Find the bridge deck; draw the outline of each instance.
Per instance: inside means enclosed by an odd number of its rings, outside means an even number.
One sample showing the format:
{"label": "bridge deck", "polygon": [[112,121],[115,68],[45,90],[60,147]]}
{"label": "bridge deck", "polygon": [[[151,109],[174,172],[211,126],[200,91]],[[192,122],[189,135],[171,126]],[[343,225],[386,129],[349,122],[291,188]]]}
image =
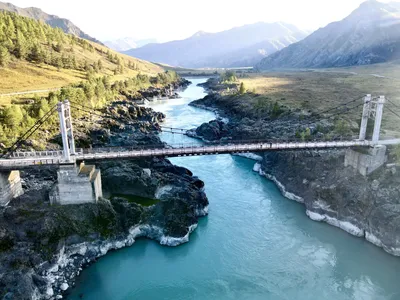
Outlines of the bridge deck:
{"label": "bridge deck", "polygon": [[[254,152],[260,152],[284,150],[309,149],[346,148],[358,146],[365,147],[373,146],[378,144],[385,145],[399,144],[400,140],[388,140],[375,143],[368,141],[361,141],[356,140],[352,141],[294,142],[271,143],[267,142],[242,144],[212,145],[203,145],[183,146],[179,148],[165,148],[118,151],[112,151],[112,147],[107,151],[99,149],[93,149],[82,151],[72,157],[72,162],[86,160],[118,159],[129,158],[137,158],[163,156],[168,157],[233,153]],[[63,160],[59,151],[50,151],[46,152],[31,152],[24,155],[20,153],[9,159],[0,159],[0,169],[21,169],[34,166],[48,166],[72,163]]]}

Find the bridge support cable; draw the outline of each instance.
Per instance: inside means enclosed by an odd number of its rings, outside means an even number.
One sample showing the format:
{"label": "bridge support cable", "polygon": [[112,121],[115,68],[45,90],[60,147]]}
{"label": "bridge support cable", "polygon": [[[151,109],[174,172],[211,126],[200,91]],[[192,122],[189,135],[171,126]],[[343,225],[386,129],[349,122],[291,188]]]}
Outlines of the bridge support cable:
{"label": "bridge support cable", "polygon": [[390,99],[386,98],[387,101],[396,108],[399,109],[400,109],[400,105],[398,105],[391,101]]}
{"label": "bridge support cable", "polygon": [[359,100],[363,99],[365,97],[363,94],[363,96],[355,98],[345,103],[337,105],[337,106],[331,108],[320,112],[316,112],[316,117],[323,117],[323,115],[327,113],[338,109],[342,107],[345,107],[349,105],[358,101]]}
{"label": "bridge support cable", "polygon": [[393,114],[399,118],[400,118],[400,114],[399,114],[393,110],[389,107],[386,107],[387,111],[388,110]]}
{"label": "bridge support cable", "polygon": [[[318,112],[312,116],[312,118],[308,120],[306,124],[310,124],[311,122],[315,122],[323,118],[331,118],[356,109],[365,104],[365,102],[349,107],[349,105],[355,103],[359,100],[363,99],[365,96],[360,96],[338,105],[334,107]],[[95,109],[88,106],[83,105],[79,103],[70,101],[75,105],[70,106],[74,108],[91,114],[103,118],[107,118],[112,119],[119,122],[123,122],[128,125],[132,125],[132,123],[126,121],[116,117],[108,113],[101,114],[94,112]],[[179,134],[186,135],[188,129],[179,128],[163,126],[160,126],[162,132],[167,132],[173,134]],[[338,110],[338,109],[342,108],[342,110],[329,115],[330,116],[325,116],[326,113]],[[346,137],[341,138],[353,138],[352,136]]]}
{"label": "bridge support cable", "polygon": [[55,105],[41,118],[24,133],[13,145],[6,149],[0,157],[1,158],[7,157],[20,148],[23,142],[30,138],[52,115],[56,110],[57,109],[57,105]]}
{"label": "bridge support cable", "polygon": [[[126,121],[128,120],[122,120],[110,114],[105,113],[104,115],[103,115],[93,112],[93,109],[89,108],[89,107],[78,104],[75,102],[71,102],[75,104],[76,105],[71,105],[71,107],[76,109],[90,114],[96,116],[103,118],[108,118],[119,122],[123,122],[125,124],[130,125],[134,125],[133,123],[129,122]],[[162,132],[165,132],[175,134],[179,134],[186,135],[187,130],[189,129],[175,128],[163,126],[160,126]]]}
{"label": "bridge support cable", "polygon": [[[100,117],[107,117],[107,116],[115,120],[120,121],[122,121],[109,113],[105,113],[103,112],[104,115],[96,114],[94,111],[95,109],[78,103],[73,101],[69,101],[72,103],[82,108],[81,110],[87,112]],[[160,125],[161,128],[165,128],[165,129],[181,131],[187,131],[191,129],[177,128],[165,126],[162,126]],[[79,109],[81,108],[79,108],[74,106],[74,108]]]}

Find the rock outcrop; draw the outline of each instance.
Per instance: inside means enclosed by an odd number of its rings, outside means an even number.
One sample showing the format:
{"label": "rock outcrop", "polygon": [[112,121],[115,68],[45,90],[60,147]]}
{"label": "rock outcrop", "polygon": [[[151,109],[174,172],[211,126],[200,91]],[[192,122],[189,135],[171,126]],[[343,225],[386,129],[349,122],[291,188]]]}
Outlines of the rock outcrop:
{"label": "rock outcrop", "polygon": [[[208,201],[203,189],[203,183],[188,170],[174,166],[166,160],[141,162],[142,168],[133,162],[98,164],[103,172],[104,191],[109,194],[118,193],[112,200],[102,199],[96,204],[71,205],[67,206],[51,206],[46,196],[56,174],[51,174],[50,180],[26,190],[24,195],[12,201],[9,206],[0,211],[0,297],[7,299],[52,299],[74,285],[74,281],[85,265],[104,255],[110,250],[132,245],[137,237],[143,236],[156,240],[165,245],[176,246],[189,240],[189,235],[197,225],[198,217],[207,215]],[[153,205],[145,207],[131,201],[128,195],[138,195],[159,200]],[[44,174],[26,174],[31,182]],[[143,170],[143,166],[150,170],[150,175]]]}
{"label": "rock outcrop", "polygon": [[[100,199],[97,204],[90,204],[59,206],[51,206],[48,195],[56,180],[56,169],[39,169],[23,172],[21,177],[25,194],[12,201],[7,207],[0,209],[0,299],[60,299],[74,284],[75,279],[86,265],[91,263],[109,251],[132,245],[137,237],[145,237],[156,240],[164,245],[176,246],[189,240],[189,234],[196,228],[199,217],[208,215],[208,200],[204,192],[204,183],[187,169],[175,166],[165,159],[155,158],[106,162],[102,161],[94,162],[97,168],[101,169],[104,195],[108,198]],[[162,113],[158,113],[149,108],[141,107],[130,101],[117,101],[98,114],[91,116],[91,127],[84,126],[87,120],[77,120],[75,130],[78,147],[88,146],[101,147],[119,147],[164,146],[157,134],[160,129],[159,123],[166,117]],[[146,201],[147,205],[140,205],[139,198]]]}

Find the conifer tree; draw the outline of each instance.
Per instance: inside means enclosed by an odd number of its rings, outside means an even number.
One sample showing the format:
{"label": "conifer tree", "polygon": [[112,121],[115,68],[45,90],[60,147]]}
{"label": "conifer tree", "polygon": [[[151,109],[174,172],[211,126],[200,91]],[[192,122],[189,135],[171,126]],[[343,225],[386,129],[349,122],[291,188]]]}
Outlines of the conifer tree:
{"label": "conifer tree", "polygon": [[26,58],[28,53],[28,49],[27,42],[22,32],[19,30],[17,33],[17,38],[15,46],[15,54],[17,58],[24,59]]}
{"label": "conifer tree", "polygon": [[241,82],[239,90],[239,93],[242,95],[246,93],[246,91],[245,86],[243,82]]}
{"label": "conifer tree", "polygon": [[0,46],[0,67],[7,67],[10,61],[10,55],[7,48]]}

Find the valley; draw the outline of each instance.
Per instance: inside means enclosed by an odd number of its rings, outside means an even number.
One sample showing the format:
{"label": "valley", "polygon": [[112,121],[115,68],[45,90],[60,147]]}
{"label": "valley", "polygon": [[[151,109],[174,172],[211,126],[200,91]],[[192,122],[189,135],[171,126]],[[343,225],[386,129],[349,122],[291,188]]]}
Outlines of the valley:
{"label": "valley", "polygon": [[[246,103],[251,105],[247,114],[251,115],[256,109],[260,110],[276,102],[280,105],[290,109],[298,109],[313,112],[321,111],[344,103],[361,95],[371,94],[376,95],[385,95],[393,104],[393,108],[397,113],[400,102],[400,71],[398,62],[365,66],[328,69],[297,69],[242,74],[238,73],[237,86],[242,82],[249,94],[242,96],[243,109],[247,109]],[[396,115],[388,112],[383,122],[383,128],[389,136],[400,136],[400,131],[398,124],[398,119]],[[344,110],[341,116],[358,120],[361,116],[360,110],[347,112]]]}
{"label": "valley", "polygon": [[341,3],[331,0],[324,2],[250,2],[240,6],[229,2],[202,3],[130,2],[118,0],[110,4],[72,1],[67,3],[30,0],[29,4],[43,7],[25,7],[26,0],[15,0],[15,4],[0,3],[0,300],[46,300],[221,299],[390,300],[400,298],[398,282],[400,271],[400,3],[371,0]]}

